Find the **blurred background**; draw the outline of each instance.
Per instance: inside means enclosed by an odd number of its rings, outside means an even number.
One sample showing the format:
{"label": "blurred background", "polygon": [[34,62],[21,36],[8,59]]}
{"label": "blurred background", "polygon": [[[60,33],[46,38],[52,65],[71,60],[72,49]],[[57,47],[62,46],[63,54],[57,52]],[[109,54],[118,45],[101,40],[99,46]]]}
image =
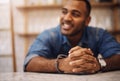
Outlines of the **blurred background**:
{"label": "blurred background", "polygon": [[[23,72],[23,64],[25,56],[30,46],[38,34],[39,34],[46,29],[48,29],[57,26],[59,23],[59,17],[61,13],[61,9],[62,5],[66,0],[0,0],[0,72],[15,72],[13,71]],[[107,30],[116,38],[119,43],[120,41],[120,0],[88,0],[91,2],[92,8],[92,14],[91,12],[92,20],[89,26],[92,26],[102,28]]]}

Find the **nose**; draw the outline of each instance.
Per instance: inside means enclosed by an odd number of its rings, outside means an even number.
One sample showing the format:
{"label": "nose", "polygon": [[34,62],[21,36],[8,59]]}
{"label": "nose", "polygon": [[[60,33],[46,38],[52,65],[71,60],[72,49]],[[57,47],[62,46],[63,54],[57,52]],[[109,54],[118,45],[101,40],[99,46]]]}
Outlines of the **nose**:
{"label": "nose", "polygon": [[64,20],[69,21],[73,20],[72,19],[72,17],[70,13],[66,13],[68,14],[64,15]]}

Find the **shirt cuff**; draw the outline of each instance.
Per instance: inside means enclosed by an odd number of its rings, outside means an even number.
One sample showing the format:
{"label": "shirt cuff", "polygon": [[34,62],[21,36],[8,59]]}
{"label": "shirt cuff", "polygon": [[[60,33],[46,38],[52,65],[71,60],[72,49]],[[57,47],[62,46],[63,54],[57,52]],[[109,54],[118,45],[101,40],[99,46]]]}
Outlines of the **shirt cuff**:
{"label": "shirt cuff", "polygon": [[40,56],[36,54],[32,54],[30,55],[25,58],[24,65],[24,71],[27,71],[25,70],[27,65],[33,57],[35,57]]}

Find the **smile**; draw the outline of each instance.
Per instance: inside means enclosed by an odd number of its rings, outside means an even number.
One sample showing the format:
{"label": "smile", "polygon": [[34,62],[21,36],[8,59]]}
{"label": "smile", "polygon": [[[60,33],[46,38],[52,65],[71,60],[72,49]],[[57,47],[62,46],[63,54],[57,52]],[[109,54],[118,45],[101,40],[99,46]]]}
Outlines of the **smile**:
{"label": "smile", "polygon": [[70,24],[63,24],[62,28],[66,30],[68,30],[72,28],[74,26]]}

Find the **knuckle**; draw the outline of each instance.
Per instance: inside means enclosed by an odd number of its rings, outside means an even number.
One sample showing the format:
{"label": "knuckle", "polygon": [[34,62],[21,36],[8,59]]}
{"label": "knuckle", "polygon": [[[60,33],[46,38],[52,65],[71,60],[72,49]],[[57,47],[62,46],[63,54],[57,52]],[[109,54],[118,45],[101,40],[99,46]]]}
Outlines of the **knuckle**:
{"label": "knuckle", "polygon": [[78,48],[82,48],[80,46],[76,46]]}

